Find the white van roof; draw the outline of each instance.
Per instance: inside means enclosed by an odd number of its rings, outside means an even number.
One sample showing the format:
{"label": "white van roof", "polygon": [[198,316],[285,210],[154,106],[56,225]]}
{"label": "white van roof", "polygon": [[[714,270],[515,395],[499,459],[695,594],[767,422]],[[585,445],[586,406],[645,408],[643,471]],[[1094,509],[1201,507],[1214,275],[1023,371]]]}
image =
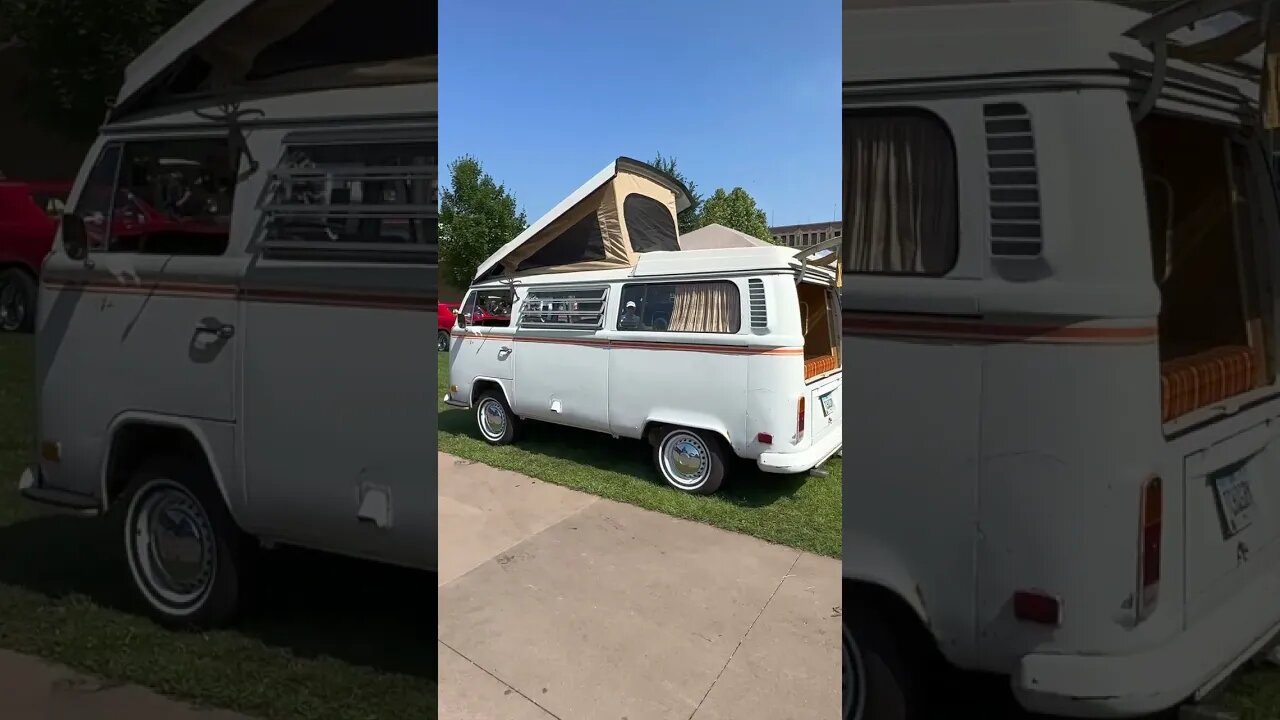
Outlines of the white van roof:
{"label": "white van roof", "polygon": [[[844,20],[843,80],[845,84],[1053,72],[1125,71],[1124,59],[1151,63],[1152,53],[1142,43],[1124,34],[1151,16],[1150,9],[1167,10],[1172,4],[1158,0],[940,0],[843,0]],[[1192,30],[1181,30],[1169,36],[1178,44],[1191,44],[1221,34],[1233,19],[1229,16],[1218,16]],[[1260,48],[1222,67],[1254,79],[1263,62]]]}
{"label": "white van roof", "polygon": [[[245,92],[281,92],[334,89],[361,85],[436,81],[436,13],[426,13],[427,4],[416,0],[205,0],[128,65],[109,122],[164,104],[175,96]],[[344,30],[348,42],[334,44],[334,38]],[[368,28],[350,28],[353,19],[368,24]],[[366,44],[357,40],[372,33]]]}

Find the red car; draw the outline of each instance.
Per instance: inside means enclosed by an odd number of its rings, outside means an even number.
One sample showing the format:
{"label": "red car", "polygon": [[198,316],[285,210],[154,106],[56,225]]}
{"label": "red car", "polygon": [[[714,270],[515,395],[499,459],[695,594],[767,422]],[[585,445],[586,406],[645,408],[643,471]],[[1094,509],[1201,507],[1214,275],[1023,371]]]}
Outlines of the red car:
{"label": "red car", "polygon": [[33,327],[35,302],[40,267],[51,249],[63,208],[71,189],[71,183],[58,181],[0,181],[0,332],[28,331]]}
{"label": "red car", "polygon": [[460,309],[460,305],[455,303],[443,303],[438,303],[438,351],[445,352],[449,351],[450,333],[456,322],[456,317]]}

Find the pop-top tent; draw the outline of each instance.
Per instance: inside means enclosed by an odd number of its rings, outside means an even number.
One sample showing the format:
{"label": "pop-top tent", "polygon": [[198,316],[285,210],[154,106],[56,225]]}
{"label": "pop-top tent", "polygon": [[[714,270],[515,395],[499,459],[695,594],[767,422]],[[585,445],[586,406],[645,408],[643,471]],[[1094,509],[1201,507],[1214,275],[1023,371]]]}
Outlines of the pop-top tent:
{"label": "pop-top tent", "polygon": [[731,228],[713,223],[681,235],[677,238],[680,250],[719,249],[741,247],[768,247],[773,245],[768,242]]}
{"label": "pop-top tent", "polygon": [[335,89],[344,87],[436,81],[437,69],[436,4],[418,0],[206,0],[161,37],[126,68],[123,84],[108,119],[112,122],[153,108],[197,98],[237,96],[263,92],[269,93]]}
{"label": "pop-top tent", "polygon": [[650,165],[627,158],[619,158],[481,264],[475,277],[476,281],[527,272],[561,272],[632,267],[643,252],[679,250],[677,214],[690,205],[687,191],[678,180]]}

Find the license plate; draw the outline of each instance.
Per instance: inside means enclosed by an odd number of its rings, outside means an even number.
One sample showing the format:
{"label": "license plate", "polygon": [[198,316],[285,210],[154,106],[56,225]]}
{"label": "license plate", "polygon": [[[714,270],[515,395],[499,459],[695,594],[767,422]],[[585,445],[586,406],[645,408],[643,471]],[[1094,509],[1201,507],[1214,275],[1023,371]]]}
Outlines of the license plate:
{"label": "license plate", "polygon": [[1253,520],[1254,499],[1248,477],[1239,471],[1215,478],[1214,482],[1219,504],[1225,522],[1228,537],[1235,534],[1248,527]]}
{"label": "license plate", "polygon": [[832,412],[834,405],[834,391],[820,396],[820,401],[822,408],[824,417],[828,417]]}

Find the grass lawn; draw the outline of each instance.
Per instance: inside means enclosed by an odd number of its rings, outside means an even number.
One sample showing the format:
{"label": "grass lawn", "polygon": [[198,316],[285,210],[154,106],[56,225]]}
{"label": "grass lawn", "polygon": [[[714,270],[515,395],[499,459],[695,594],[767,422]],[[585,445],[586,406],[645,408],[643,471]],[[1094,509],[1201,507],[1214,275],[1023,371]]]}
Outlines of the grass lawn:
{"label": "grass lawn", "polygon": [[446,407],[442,401],[448,385],[447,355],[442,353],[438,364],[439,450],[495,467],[516,471],[546,481],[672,515],[708,524],[823,555],[839,557],[841,546],[841,467],[839,457],[826,464],[827,477],[767,475],[749,465],[727,481],[718,493],[710,496],[689,495],[667,487],[652,464],[650,445],[636,440],[614,440],[606,435],[541,423],[529,423],[522,439],[512,446],[493,447],[481,440],[471,412]]}
{"label": "grass lawn", "polygon": [[228,708],[265,719],[366,720],[389,718],[436,718],[436,616],[434,576],[295,551],[269,553],[259,609],[235,630],[195,635],[165,631],[142,616],[129,592],[117,535],[107,521],[45,515],[18,499],[16,480],[31,456],[33,406],[31,337],[0,336],[0,647],[39,656],[112,680],[136,683],[199,704]]}

